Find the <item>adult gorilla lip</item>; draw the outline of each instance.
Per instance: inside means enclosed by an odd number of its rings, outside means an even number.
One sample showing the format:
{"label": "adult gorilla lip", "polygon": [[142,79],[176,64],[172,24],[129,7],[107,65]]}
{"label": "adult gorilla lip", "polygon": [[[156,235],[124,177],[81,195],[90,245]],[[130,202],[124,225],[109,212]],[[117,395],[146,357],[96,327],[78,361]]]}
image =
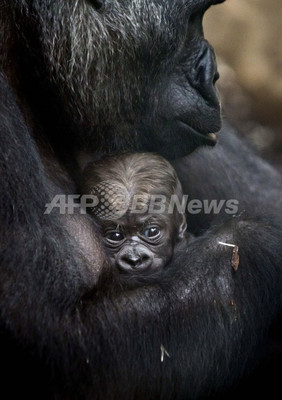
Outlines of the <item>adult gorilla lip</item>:
{"label": "adult gorilla lip", "polygon": [[217,138],[216,133],[212,132],[214,133],[209,133],[207,134],[208,138],[216,143],[217,142]]}
{"label": "adult gorilla lip", "polygon": [[200,138],[203,143],[208,145],[213,146],[217,143],[217,139],[216,132],[210,132],[206,133],[200,132],[191,127],[190,125],[185,122],[178,120],[178,123],[188,131],[186,132],[192,134]]}

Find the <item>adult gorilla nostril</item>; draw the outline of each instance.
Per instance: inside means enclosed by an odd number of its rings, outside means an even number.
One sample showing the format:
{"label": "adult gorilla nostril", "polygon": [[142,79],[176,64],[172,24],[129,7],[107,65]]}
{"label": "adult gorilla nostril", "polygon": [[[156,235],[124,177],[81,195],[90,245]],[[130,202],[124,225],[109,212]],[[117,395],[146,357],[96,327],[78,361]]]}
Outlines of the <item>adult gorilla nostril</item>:
{"label": "adult gorilla nostril", "polygon": [[219,72],[217,70],[214,75],[213,81],[213,85],[215,85],[215,83],[219,80],[220,76]]}
{"label": "adult gorilla nostril", "polygon": [[203,98],[207,100],[212,106],[216,105],[218,102],[218,98],[214,86],[215,82],[219,79],[219,75],[217,69],[216,59],[213,48],[209,44],[208,42],[204,41],[201,48],[196,61],[194,64],[192,72],[189,79],[191,86],[195,88]]}
{"label": "adult gorilla nostril", "polygon": [[208,84],[213,81],[213,78],[217,71],[216,61],[214,53],[210,45],[205,43],[204,47],[201,53],[195,66],[197,78],[198,78],[198,82],[196,82],[202,84],[204,83]]}

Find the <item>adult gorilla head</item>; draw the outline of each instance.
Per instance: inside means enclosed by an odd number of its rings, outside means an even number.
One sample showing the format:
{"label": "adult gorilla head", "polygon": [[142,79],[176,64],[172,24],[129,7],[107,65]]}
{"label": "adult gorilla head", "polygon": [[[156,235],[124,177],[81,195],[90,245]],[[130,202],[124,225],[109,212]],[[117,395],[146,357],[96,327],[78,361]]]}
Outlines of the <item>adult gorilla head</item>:
{"label": "adult gorilla head", "polygon": [[45,130],[49,126],[48,138],[52,137],[56,145],[69,143],[76,148],[114,153],[123,150],[137,150],[156,151],[167,157],[174,157],[187,154],[201,144],[215,144],[214,135],[208,135],[220,129],[220,107],[214,85],[218,77],[213,49],[204,38],[202,26],[203,14],[210,5],[221,2],[217,0],[111,0],[104,1],[84,0],[67,1],[63,0],[22,0],[12,5],[17,23],[16,37],[20,38],[16,54],[21,54],[20,69],[22,88],[26,93],[33,110],[37,107],[37,119],[43,118]]}

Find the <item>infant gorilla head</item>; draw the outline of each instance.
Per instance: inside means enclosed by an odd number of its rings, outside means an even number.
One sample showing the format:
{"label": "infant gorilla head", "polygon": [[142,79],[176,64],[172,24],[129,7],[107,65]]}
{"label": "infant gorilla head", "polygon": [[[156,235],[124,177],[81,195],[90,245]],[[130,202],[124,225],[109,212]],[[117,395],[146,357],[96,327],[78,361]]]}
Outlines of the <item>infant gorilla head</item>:
{"label": "infant gorilla head", "polygon": [[175,171],[168,161],[157,155],[149,153],[135,153],[105,158],[101,161],[88,164],[84,170],[81,190],[82,194],[95,196],[96,206],[87,209],[97,218],[102,231],[102,236],[109,255],[111,264],[124,274],[146,275],[162,270],[172,257],[175,245],[184,238],[186,227],[186,221],[185,214],[179,212],[175,205],[180,203],[183,195],[181,185]]}

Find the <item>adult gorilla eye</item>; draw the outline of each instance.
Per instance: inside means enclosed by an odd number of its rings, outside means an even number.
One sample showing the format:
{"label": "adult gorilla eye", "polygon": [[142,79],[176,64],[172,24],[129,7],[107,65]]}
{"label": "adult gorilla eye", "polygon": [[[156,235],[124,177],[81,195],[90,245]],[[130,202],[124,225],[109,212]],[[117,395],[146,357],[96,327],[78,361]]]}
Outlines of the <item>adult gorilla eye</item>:
{"label": "adult gorilla eye", "polygon": [[119,231],[113,231],[115,232],[110,232],[106,234],[105,238],[111,242],[113,242],[117,243],[123,240],[124,239],[124,235]]}
{"label": "adult gorilla eye", "polygon": [[148,238],[153,239],[157,238],[160,234],[160,230],[159,228],[154,226],[155,227],[151,227],[144,230],[144,236]]}

